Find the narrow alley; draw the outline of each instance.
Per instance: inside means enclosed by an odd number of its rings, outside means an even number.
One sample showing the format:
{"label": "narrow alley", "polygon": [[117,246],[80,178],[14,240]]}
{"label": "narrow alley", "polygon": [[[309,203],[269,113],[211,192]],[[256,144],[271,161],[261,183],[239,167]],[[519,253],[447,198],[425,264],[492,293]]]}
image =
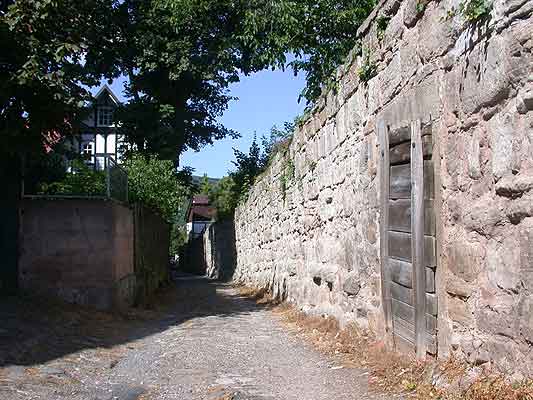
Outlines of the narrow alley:
{"label": "narrow alley", "polygon": [[322,355],[288,329],[271,310],[239,295],[231,286],[199,278],[184,277],[164,295],[165,309],[127,317],[112,317],[108,314],[94,315],[88,311],[83,315],[63,310],[57,315],[37,315],[15,318],[15,313],[21,313],[20,304],[4,304],[0,310],[2,320],[9,324],[0,331],[0,400],[57,399],[125,400],[168,399],[273,399],[287,400],[366,399],[391,398],[369,393],[367,373],[363,370],[344,367],[339,360]]}

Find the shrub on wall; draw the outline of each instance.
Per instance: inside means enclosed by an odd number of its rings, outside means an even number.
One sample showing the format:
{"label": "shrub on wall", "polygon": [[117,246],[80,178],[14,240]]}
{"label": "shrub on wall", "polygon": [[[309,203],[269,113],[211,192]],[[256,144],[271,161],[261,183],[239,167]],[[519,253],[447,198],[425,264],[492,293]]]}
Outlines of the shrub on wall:
{"label": "shrub on wall", "polygon": [[161,160],[155,155],[147,156],[131,152],[126,159],[123,165],[128,174],[129,192],[129,199],[133,202],[141,202],[161,215],[171,225],[170,254],[177,254],[186,241],[186,236],[183,224],[183,212],[185,200],[190,197],[191,190],[190,183],[190,174],[177,172],[173,162],[169,160]]}
{"label": "shrub on wall", "polygon": [[133,153],[128,156],[123,165],[128,174],[129,197],[132,202],[139,201],[161,214],[162,217],[171,222],[184,198],[188,196],[188,189],[180,180],[172,161],[168,160],[161,160],[156,155],[148,156]]}
{"label": "shrub on wall", "polygon": [[462,1],[459,5],[459,10],[465,19],[469,22],[474,22],[488,17],[492,9],[492,3],[487,0],[470,0],[468,1]]}
{"label": "shrub on wall", "polygon": [[57,181],[40,183],[38,187],[38,194],[55,195],[97,196],[106,196],[106,176],[104,171],[95,170],[91,167],[87,166],[83,160],[73,160],[70,165],[71,171],[64,174],[63,178]]}

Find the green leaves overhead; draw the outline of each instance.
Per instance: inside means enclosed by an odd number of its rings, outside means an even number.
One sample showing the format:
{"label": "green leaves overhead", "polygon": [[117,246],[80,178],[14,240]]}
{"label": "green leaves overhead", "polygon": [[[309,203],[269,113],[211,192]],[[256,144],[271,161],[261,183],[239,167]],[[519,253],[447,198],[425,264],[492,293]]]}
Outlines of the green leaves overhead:
{"label": "green leaves overhead", "polygon": [[339,1],[327,0],[291,0],[265,1],[257,0],[248,11],[245,23],[247,35],[253,47],[259,49],[259,55],[265,63],[279,66],[285,63],[285,54],[292,53],[297,58],[289,63],[295,73],[302,72],[306,73],[307,85],[302,94],[307,101],[313,102],[334,77],[334,73],[349,52],[357,43],[356,33],[359,27],[375,5],[375,0],[343,0]]}
{"label": "green leaves overhead", "polygon": [[104,74],[110,77],[115,75],[111,68],[91,69],[83,63],[88,59],[88,48],[101,48],[103,43],[111,40],[113,32],[106,29],[111,24],[114,7],[113,2],[105,0],[87,0],[82,2],[71,0],[21,0],[13,2],[0,13],[0,104],[0,133],[3,139],[3,151],[18,153],[22,151],[38,151],[42,149],[42,136],[56,131],[66,135],[72,133],[83,116],[83,105],[89,97],[84,85],[97,85]]}
{"label": "green leaves overhead", "polygon": [[[127,101],[120,111],[121,130],[140,151],[157,154],[174,160],[187,149],[199,150],[203,146],[223,137],[237,135],[216,122],[232,99],[228,94],[228,86],[241,76],[268,68],[292,67],[295,73],[306,73],[307,86],[302,94],[308,101],[314,101],[333,78],[335,70],[356,43],[356,31],[374,5],[374,0],[86,0],[17,0],[0,17],[0,133],[11,136],[13,144],[23,142],[23,136],[38,145],[42,133],[51,130],[66,132],[75,131],[84,114],[82,106],[89,98],[86,87],[98,85],[102,78],[111,79],[124,75],[130,78],[126,93]],[[290,53],[292,61],[286,62]]]}

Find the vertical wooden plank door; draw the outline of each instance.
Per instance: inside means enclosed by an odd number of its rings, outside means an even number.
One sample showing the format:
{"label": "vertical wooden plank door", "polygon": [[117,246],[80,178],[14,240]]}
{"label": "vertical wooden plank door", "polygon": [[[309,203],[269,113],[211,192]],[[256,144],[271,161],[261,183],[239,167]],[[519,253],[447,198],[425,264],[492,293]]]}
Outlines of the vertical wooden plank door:
{"label": "vertical wooden plank door", "polygon": [[414,121],[411,126],[392,130],[379,129],[380,145],[382,150],[381,159],[381,253],[383,296],[386,326],[390,324],[394,345],[398,350],[406,352],[415,352],[419,358],[425,357],[426,353],[436,355],[437,301],[435,293],[436,243],[434,201],[433,151],[431,125],[422,126],[420,121]]}

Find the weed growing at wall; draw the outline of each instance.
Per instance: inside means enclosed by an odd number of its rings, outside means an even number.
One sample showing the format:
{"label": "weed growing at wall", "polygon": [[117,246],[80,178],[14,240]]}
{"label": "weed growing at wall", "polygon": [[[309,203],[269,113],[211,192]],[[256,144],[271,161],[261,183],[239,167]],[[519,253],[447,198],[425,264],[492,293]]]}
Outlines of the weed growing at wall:
{"label": "weed growing at wall", "polygon": [[292,159],[289,159],[287,163],[286,172],[287,170],[287,175],[290,180],[293,180],[295,177],[295,165]]}
{"label": "weed growing at wall", "polygon": [[430,0],[418,0],[415,7],[416,7],[416,11],[418,15],[423,14]]}
{"label": "weed growing at wall", "polygon": [[303,190],[303,185],[304,177],[302,176],[300,176],[297,181],[298,189],[301,193]]}
{"label": "weed growing at wall", "polygon": [[357,72],[359,77],[362,82],[366,83],[371,79],[377,75],[377,67],[375,63],[370,59],[370,56],[367,52],[364,56],[364,58],[363,65],[359,68]]}
{"label": "weed growing at wall", "polygon": [[288,185],[287,178],[285,174],[282,174],[280,177],[280,188],[282,196],[283,201],[285,201],[286,197],[286,194]]}
{"label": "weed growing at wall", "polygon": [[459,5],[459,10],[461,14],[467,21],[472,23],[480,20],[488,18],[492,9],[492,3],[488,0],[471,0],[467,1],[462,1]]}
{"label": "weed growing at wall", "polygon": [[440,23],[445,22],[451,20],[457,15],[457,11],[455,7],[453,7],[446,12],[446,16],[440,18]]}
{"label": "weed growing at wall", "polygon": [[383,40],[385,32],[391,18],[387,16],[383,15],[381,15],[381,16],[377,18],[377,24],[376,22],[377,30],[377,36],[379,40]]}
{"label": "weed growing at wall", "polygon": [[285,155],[285,161],[282,174],[280,176],[280,188],[282,195],[283,202],[286,198],[286,193],[288,188],[295,178],[295,165],[292,159],[289,158],[288,151]]}

